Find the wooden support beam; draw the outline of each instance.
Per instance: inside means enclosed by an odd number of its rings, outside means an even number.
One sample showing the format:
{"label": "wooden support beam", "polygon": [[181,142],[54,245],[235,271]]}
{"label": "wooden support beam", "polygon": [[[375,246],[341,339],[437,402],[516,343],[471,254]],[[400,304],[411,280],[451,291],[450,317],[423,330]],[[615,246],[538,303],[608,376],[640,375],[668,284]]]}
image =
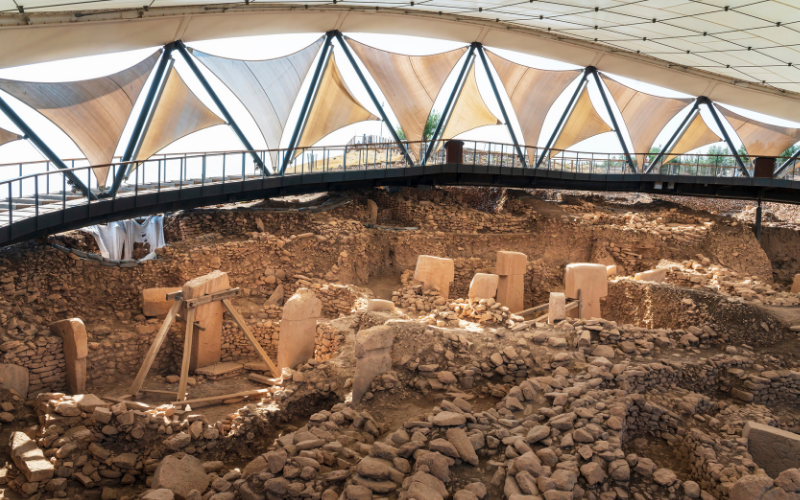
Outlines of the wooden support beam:
{"label": "wooden support beam", "polygon": [[178,300],[182,299],[182,290],[178,290],[180,291],[173,292],[166,294],[166,299],[167,301],[174,300]]}
{"label": "wooden support beam", "polygon": [[176,317],[181,306],[181,301],[177,299],[174,303],[157,333],[140,369],[129,390],[133,398],[139,391],[163,343],[170,328]]}
{"label": "wooden support beam", "polygon": [[176,391],[167,391],[163,390],[147,389],[140,389],[140,392],[146,393],[165,394],[172,395],[176,395],[179,393]]}
{"label": "wooden support beam", "polygon": [[265,395],[270,394],[270,389],[266,389],[252,390],[238,393],[215,396],[186,400],[181,402],[182,405],[187,405],[210,402],[228,399],[240,398],[258,395]]}
{"label": "wooden support beam", "polygon": [[196,298],[184,300],[189,309],[213,302],[232,298],[240,295],[241,291],[239,287],[216,292]]}
{"label": "wooden support beam", "polygon": [[227,299],[223,299],[222,301],[226,308],[242,331],[243,331],[248,340],[261,358],[267,365],[270,369],[274,377],[279,377],[280,373],[275,364],[272,362],[246,324],[244,319],[234,307],[232,303]]}
{"label": "wooden support beam", "polygon": [[178,399],[176,400],[176,404],[182,404],[186,397],[186,388],[188,379],[188,375],[191,358],[192,343],[194,330],[195,308],[189,308],[187,314],[187,319],[185,335],[184,347],[178,392],[177,393]]}

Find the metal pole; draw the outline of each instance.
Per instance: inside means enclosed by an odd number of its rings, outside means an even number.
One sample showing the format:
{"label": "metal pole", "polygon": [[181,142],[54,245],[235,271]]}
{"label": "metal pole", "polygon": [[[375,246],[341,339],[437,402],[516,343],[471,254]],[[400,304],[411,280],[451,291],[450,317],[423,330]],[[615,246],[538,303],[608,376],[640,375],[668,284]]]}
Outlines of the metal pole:
{"label": "metal pole", "polygon": [[698,100],[705,104],[709,110],[722,134],[725,141],[728,146],[731,153],[735,158],[737,164],[745,177],[751,177],[735,148],[731,140],[731,139],[723,125],[721,120],[713,105],[712,101],[706,97],[699,97]]}
{"label": "metal pole", "polygon": [[474,62],[473,55],[475,47],[471,45],[463,65],[450,95],[441,116],[424,156],[422,163],[423,167],[433,151],[439,135],[444,129],[450,117],[455,100],[459,97],[463,89],[464,78],[467,72],[472,66]]}
{"label": "metal pole", "polygon": [[527,168],[527,163],[524,155],[520,147],[509,118],[508,114],[502,101],[493,75],[487,59],[484,53],[482,44],[474,41],[472,45],[476,47],[487,75],[497,102],[499,106],[504,120],[521,161],[523,168]]}
{"label": "metal pole", "polygon": [[606,94],[598,73],[595,67],[591,66],[586,68],[586,71],[591,73],[593,76],[604,103],[606,109],[624,153],[629,167],[633,173],[636,173],[636,169],[633,163],[633,161],[626,144],[622,136],[621,131],[611,107],[610,102]]}
{"label": "metal pole", "polygon": [[773,175],[773,178],[776,178],[795,163],[800,157],[800,147],[796,152],[779,167]]}
{"label": "metal pole", "polygon": [[235,133],[244,146],[250,153],[255,164],[262,170],[265,168],[259,156],[244,134],[217,95],[190,55],[182,41],[179,40],[174,42],[177,49],[181,54],[190,68],[222,114],[224,118]]}
{"label": "metal pole", "polygon": [[316,94],[318,83],[324,67],[328,61],[329,55],[332,51],[332,46],[331,44],[332,36],[329,32],[325,37],[324,43],[319,55],[319,58],[296,124],[285,155],[282,163],[280,172],[283,173],[292,159],[295,148],[306,123],[307,115]]}
{"label": "metal pole", "polygon": [[539,168],[551,148],[557,139],[565,122],[572,112],[575,104],[586,83],[588,75],[588,71],[584,70],[577,87],[570,100],[553,132],[541,154],[534,168]]}
{"label": "metal pole", "polygon": [[[0,109],[35,147],[49,160],[58,168],[64,170],[69,170],[66,165],[46,144],[19,116],[7,103],[0,95]],[[91,199],[98,199],[72,171],[68,171],[63,174],[69,180],[70,184],[78,189],[86,196]]]}
{"label": "metal pole", "polygon": [[659,162],[661,160],[669,154],[676,144],[678,139],[684,134],[689,123],[699,111],[700,100],[696,99],[692,107],[687,115],[665,145],[665,146],[650,165],[643,173],[646,174],[650,173]]}
{"label": "metal pole", "polygon": [[371,100],[378,110],[382,120],[386,122],[389,130],[393,138],[397,143],[404,155],[407,163],[414,167],[413,159],[410,156],[405,145],[396,132],[395,128],[389,120],[384,110],[367,81],[364,75],[351,52],[340,31],[333,31],[332,33],[338,40],[347,58],[367,92]]}
{"label": "metal pole", "polygon": [[757,210],[756,211],[755,229],[755,233],[757,241],[761,242],[762,208],[762,202],[761,195],[759,194]]}

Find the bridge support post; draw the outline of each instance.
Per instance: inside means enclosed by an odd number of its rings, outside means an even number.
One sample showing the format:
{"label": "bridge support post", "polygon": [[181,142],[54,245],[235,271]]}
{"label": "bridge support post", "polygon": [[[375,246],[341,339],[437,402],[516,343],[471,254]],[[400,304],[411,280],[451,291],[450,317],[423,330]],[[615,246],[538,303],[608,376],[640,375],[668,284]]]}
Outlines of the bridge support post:
{"label": "bridge support post", "polygon": [[553,145],[559,136],[562,128],[567,119],[571,115],[578,98],[586,84],[588,75],[588,71],[584,70],[580,79],[577,87],[559,120],[544,149],[538,159],[535,168],[539,168],[543,162],[550,149]]}
{"label": "bridge support post", "polygon": [[450,117],[455,100],[459,97],[463,88],[464,77],[473,64],[473,54],[476,46],[471,45],[457,79],[432,137],[429,143],[423,159],[421,163],[424,166],[435,148],[439,135],[444,129]]}
{"label": "bridge support post", "polygon": [[706,105],[713,117],[732,155],[734,156],[738,166],[744,177],[750,177],[749,173],[737,151],[715,108],[712,101],[706,97],[699,97],[698,100],[701,100]]}
{"label": "bridge support post", "polygon": [[756,238],[759,243],[761,242],[762,222],[762,201],[761,196],[759,193],[758,203],[756,211],[755,230],[755,234]]}
{"label": "bridge support post", "polygon": [[527,168],[526,156],[523,152],[520,146],[505,107],[499,93],[498,88],[491,70],[490,66],[483,50],[482,43],[474,42],[491,86],[496,99],[509,132],[523,168]]}
{"label": "bridge support post", "polygon": [[[69,168],[25,122],[7,103],[1,96],[0,99],[0,109],[24,135],[40,152],[58,168],[64,170],[69,170]],[[71,185],[75,187],[91,200],[96,200],[97,196],[93,194],[87,186],[71,171],[63,173]],[[88,168],[86,171],[91,172]]]}
{"label": "bridge support post", "polygon": [[636,167],[635,167],[631,156],[628,150],[615,116],[613,112],[608,98],[596,68],[592,66],[590,66],[585,69],[592,74],[602,98],[605,107],[613,126],[619,142],[622,148],[626,158],[626,162],[632,173],[636,173]]}
{"label": "bridge support post", "polygon": [[382,106],[378,100],[357,63],[349,47],[345,42],[344,38],[340,31],[333,31],[332,33],[338,41],[350,63],[356,73],[374,105],[377,109],[383,121],[387,122],[387,128],[403,153],[406,161],[410,166],[414,166],[413,160],[408,152],[406,145],[401,140],[398,135],[395,128],[389,120]]}
{"label": "bridge support post", "polygon": [[662,150],[650,165],[643,173],[648,174],[657,166],[659,166],[661,161],[667,156],[668,156],[681,136],[682,137],[686,130],[686,128],[699,111],[700,100],[696,99],[691,109],[674,133],[667,142]]}

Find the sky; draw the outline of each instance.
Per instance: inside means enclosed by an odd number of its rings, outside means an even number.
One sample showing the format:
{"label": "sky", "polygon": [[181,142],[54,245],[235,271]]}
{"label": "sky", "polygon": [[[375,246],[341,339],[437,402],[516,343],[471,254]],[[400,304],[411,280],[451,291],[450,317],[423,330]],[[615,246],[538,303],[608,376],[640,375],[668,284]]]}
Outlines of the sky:
{"label": "sky", "polygon": [[[71,81],[94,78],[115,73],[135,65],[159,48],[148,49],[50,62],[0,70],[0,78],[28,81]],[[191,47],[212,54],[231,58],[256,60],[280,57],[302,49],[317,40],[321,33],[271,35],[204,41],[187,44]],[[1,95],[31,128],[62,158],[80,158],[84,156],[66,134],[40,114],[0,90]],[[414,55],[426,55],[464,47],[461,43],[407,36],[349,33],[352,38],[376,48]],[[197,132],[175,142],[161,152],[168,153],[244,150],[237,137],[226,124]],[[202,64],[198,64],[220,98],[255,149],[266,149],[266,144],[251,116],[236,97]],[[387,125],[381,121],[356,123],[329,135],[317,145],[332,146],[345,144],[355,136],[376,135],[391,137]],[[378,112],[338,44],[334,44],[334,57],[348,87],[361,104],[377,116]],[[41,160],[43,156],[27,141],[17,141],[0,147],[0,165]],[[553,70],[582,69],[576,66],[554,60],[487,47],[500,55],[517,63],[540,69]],[[620,148],[615,134],[609,131],[568,148],[577,151],[603,153],[620,153]],[[545,119],[538,146],[545,145],[577,84],[577,79],[559,97]],[[468,141],[511,143],[511,138],[505,125],[483,127],[462,134],[459,138]],[[180,75],[200,100],[214,112],[221,114],[180,56],[175,54],[175,66]],[[486,104],[496,117],[503,118],[480,60],[476,59],[476,73],[479,89]],[[692,97],[674,91],[610,74],[621,83],[637,90],[664,97]],[[291,114],[280,147],[288,146],[291,126],[296,122],[301,102],[310,81],[312,72],[307,76]],[[800,123],[795,123],[739,108],[727,106],[741,115],[772,124],[800,127]],[[446,82],[434,105],[434,110],[442,110],[457,77],[458,64]],[[666,126],[655,142],[656,146],[663,145],[688,112],[688,106]],[[610,120],[594,82],[588,86],[591,99],[598,114],[610,125]],[[363,70],[392,124],[398,122],[379,89],[362,65]],[[503,87],[498,84],[500,93],[518,139],[522,142],[522,136]],[[19,166],[0,166],[0,180],[19,176]],[[135,119],[130,118],[117,150],[117,156],[123,153]],[[629,150],[634,151],[618,110],[613,109]],[[708,127],[720,135],[715,122],[704,108],[701,113]],[[0,113],[0,127],[18,132],[9,119]],[[725,125],[737,148],[741,144],[732,129]],[[138,114],[145,92],[143,91],[133,111],[134,117]],[[36,166],[24,166],[24,173],[42,171]],[[87,164],[79,161],[76,166]]]}

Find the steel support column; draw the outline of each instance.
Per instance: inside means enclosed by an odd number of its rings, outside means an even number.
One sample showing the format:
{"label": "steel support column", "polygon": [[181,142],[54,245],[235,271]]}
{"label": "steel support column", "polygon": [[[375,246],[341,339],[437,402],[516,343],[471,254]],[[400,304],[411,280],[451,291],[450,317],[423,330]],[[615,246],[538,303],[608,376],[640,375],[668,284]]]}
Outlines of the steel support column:
{"label": "steel support column", "polygon": [[572,112],[579,96],[586,84],[588,76],[588,72],[584,70],[580,79],[577,87],[559,120],[545,147],[536,163],[535,168],[539,168],[544,160],[549,151],[557,139],[565,122]]}
{"label": "steel support column", "polygon": [[720,118],[711,100],[706,97],[700,97],[697,99],[706,105],[713,117],[732,155],[734,155],[737,164],[745,177],[751,177],[748,171],[737,152],[735,147]]}
{"label": "steel support column", "polygon": [[681,136],[682,137],[689,123],[696,115],[699,111],[700,100],[696,99],[692,107],[687,115],[673,134],[651,164],[643,173],[646,174],[650,173],[659,163],[664,157],[668,156]]}
{"label": "steel support column", "polygon": [[501,98],[489,64],[484,52],[482,44],[478,42],[473,42],[473,46],[475,46],[480,57],[493,91],[494,95],[499,106],[504,120],[506,124],[516,150],[523,168],[527,168],[527,163],[526,156],[521,149],[507,112]]}
{"label": "steel support column", "polygon": [[332,33],[337,39],[345,54],[367,92],[371,100],[378,111],[383,121],[385,121],[393,138],[397,143],[404,155],[407,162],[410,166],[414,166],[413,160],[408,152],[407,148],[400,139],[395,128],[389,120],[384,110],[367,81],[364,75],[351,52],[340,31],[333,31]]}
{"label": "steel support column", "polygon": [[463,65],[458,76],[452,91],[449,97],[433,135],[423,158],[422,165],[424,166],[434,149],[440,133],[445,129],[451,115],[455,100],[459,97],[463,89],[464,77],[473,64],[473,57],[475,46],[471,45]]}
{"label": "steel support column", "polygon": [[175,47],[181,54],[190,68],[222,114],[224,118],[242,143],[253,159],[254,163],[263,171],[265,167],[260,157],[257,153],[235,121],[221,101],[189,53],[182,41],[179,40],[175,42]]}
{"label": "steel support column", "polygon": [[757,241],[761,242],[762,220],[762,201],[761,196],[759,193],[758,203],[756,212],[755,229],[755,234]]}
{"label": "steel support column", "polygon": [[[7,103],[0,95],[0,109],[35,147],[50,161],[58,168],[64,170],[70,169],[25,122],[19,116]],[[64,173],[70,184],[78,189],[91,200],[96,200],[97,196],[93,194],[81,180],[71,170]],[[91,172],[87,168],[86,172]]]}
{"label": "steel support column", "polygon": [[294,151],[305,126],[308,112],[314,100],[320,77],[332,51],[332,37],[331,33],[327,33],[321,50],[320,51],[316,67],[302,106],[292,135],[285,155],[281,165],[279,173],[283,173],[291,161],[294,157]]}
{"label": "steel support column", "polygon": [[609,99],[605,92],[603,85],[596,68],[592,66],[586,68],[586,71],[591,73],[593,76],[601,96],[615,132],[625,155],[629,167],[632,173],[637,173],[631,156],[628,150],[615,116],[612,110]]}
{"label": "steel support column", "polygon": [[777,169],[773,175],[773,178],[777,178],[781,174],[789,168],[796,162],[800,159],[800,147],[790,158],[789,158]]}

